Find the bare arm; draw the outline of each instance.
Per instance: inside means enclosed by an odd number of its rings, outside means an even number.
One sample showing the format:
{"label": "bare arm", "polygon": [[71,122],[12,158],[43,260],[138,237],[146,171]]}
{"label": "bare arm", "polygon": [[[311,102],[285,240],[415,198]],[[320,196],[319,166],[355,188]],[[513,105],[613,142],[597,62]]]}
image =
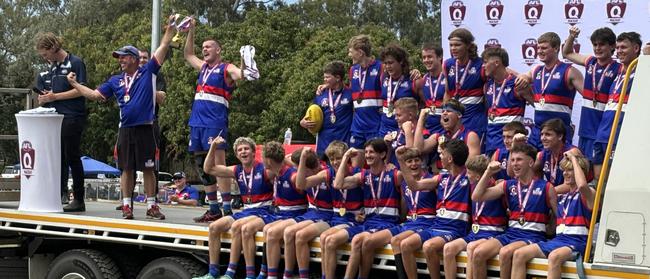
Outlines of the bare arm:
{"label": "bare arm", "polygon": [[580,166],[577,158],[573,153],[566,152],[565,157],[570,159],[572,163],[574,172],[575,181],[579,191],[582,196],[586,202],[589,209],[593,209],[596,194],[594,189],[589,186],[584,172]]}
{"label": "bare arm", "polygon": [[[175,27],[174,29],[168,21],[168,23],[166,27],[165,32],[159,46],[155,51],[153,56],[154,56],[159,65],[161,65],[165,62],[169,49],[169,45],[172,39],[173,34],[175,31]],[[172,16],[171,15],[169,20],[171,20]]]}
{"label": "bare arm", "polygon": [[162,91],[156,91],[156,104],[161,105],[163,104],[166,97],[166,92]]}
{"label": "bare arm", "polygon": [[417,148],[422,151],[423,154],[427,154],[433,152],[437,144],[437,136],[433,135],[426,139],[425,139],[423,135],[424,127],[429,110],[428,108],[423,108],[420,112],[419,118],[416,125],[416,129],[414,135],[413,147]]}
{"label": "bare arm", "polygon": [[488,187],[491,179],[493,175],[500,171],[500,162],[493,161],[489,163],[488,167],[477,184],[473,192],[471,197],[473,201],[480,201],[493,200],[498,198],[503,195],[503,184],[506,183],[502,181],[493,187]]}
{"label": "bare arm", "polygon": [[408,147],[413,147],[414,145],[414,137],[413,128],[414,130],[413,124],[411,121],[407,121],[401,125],[404,132],[405,140],[405,146]]}
{"label": "bare arm", "polygon": [[334,189],[350,189],[358,187],[361,180],[360,174],[356,174],[351,176],[347,176],[347,167],[349,160],[350,162],[350,157],[356,156],[359,152],[354,148],[350,148],[344,155],[341,163],[337,171],[334,182]]}
{"label": "bare arm", "polygon": [[194,40],[195,26],[196,22],[195,19],[192,19],[190,25],[187,36],[186,43],[184,47],[184,57],[189,64],[196,70],[200,70],[205,62],[197,57],[194,53]]}
{"label": "bare arm", "polygon": [[584,84],[584,77],[581,72],[576,69],[575,67],[570,67],[569,77],[570,79],[570,87],[574,88],[582,95]]}
{"label": "bare arm", "polygon": [[306,163],[306,153],[313,152],[310,147],[305,147],[302,151],[297,171],[296,180],[296,188],[304,190],[314,187],[327,180],[327,170],[321,170],[318,174],[307,177],[306,174],[307,170]]}
{"label": "bare arm", "polygon": [[573,63],[578,65],[585,66],[585,62],[588,57],[579,53],[574,53],[574,42],[580,33],[580,29],[576,26],[569,27],[569,34],[563,46],[562,50],[562,54],[565,59],[567,59]]}
{"label": "bare arm", "polygon": [[75,92],[76,90],[80,95],[85,97],[91,100],[105,100],[105,98],[99,91],[90,89],[84,85],[81,84],[76,81],[76,75],[74,72],[70,72],[67,76],[67,78],[71,86],[75,88]]}
{"label": "bare arm", "polygon": [[203,168],[204,172],[214,176],[221,177],[236,178],[233,169],[228,167],[224,165],[218,164],[216,161],[216,154],[218,145],[225,143],[225,140],[220,136],[212,141],[210,148],[205,160]]}
{"label": "bare arm", "polygon": [[468,159],[472,157],[480,154],[480,140],[478,136],[475,132],[471,132],[468,136],[467,144],[469,149],[469,154]]}

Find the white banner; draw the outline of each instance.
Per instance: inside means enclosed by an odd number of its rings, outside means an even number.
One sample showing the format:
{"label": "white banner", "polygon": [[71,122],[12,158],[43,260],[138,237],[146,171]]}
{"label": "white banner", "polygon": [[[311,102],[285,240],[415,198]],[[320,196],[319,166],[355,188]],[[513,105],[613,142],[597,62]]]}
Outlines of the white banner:
{"label": "white banner", "polygon": [[[442,43],[446,56],[449,57],[447,36],[456,28],[462,27],[472,31],[480,54],[487,45],[499,45],[509,51],[510,67],[519,72],[529,71],[532,66],[540,64],[536,58],[536,39],[543,33],[551,31],[557,33],[563,41],[567,37],[569,26],[576,25],[582,30],[575,46],[576,51],[585,54],[592,54],[593,50],[589,37],[596,28],[609,27],[617,34],[632,31],[640,33],[644,43],[650,39],[650,30],[646,27],[650,25],[650,0],[504,0],[442,0],[441,8],[442,24]],[[577,94],[574,103],[572,121],[575,126],[574,143],[577,144],[577,135],[582,98]],[[526,111],[527,123],[532,124],[532,107],[528,106]],[[578,70],[584,71],[583,67],[577,65]]]}

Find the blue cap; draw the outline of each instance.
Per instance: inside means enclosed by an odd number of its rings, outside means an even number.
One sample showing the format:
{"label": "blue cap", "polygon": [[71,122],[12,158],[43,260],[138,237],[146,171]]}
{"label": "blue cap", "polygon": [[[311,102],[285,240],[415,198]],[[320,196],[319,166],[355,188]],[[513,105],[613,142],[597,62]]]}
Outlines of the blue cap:
{"label": "blue cap", "polygon": [[173,174],[173,178],[171,179],[175,180],[178,180],[186,177],[185,173],[181,171],[177,172]]}
{"label": "blue cap", "polygon": [[139,57],[139,50],[133,46],[129,45],[125,46],[123,46],[123,47],[117,50],[112,52],[112,56],[115,58],[119,58],[121,56],[127,55],[131,55],[137,58]]}

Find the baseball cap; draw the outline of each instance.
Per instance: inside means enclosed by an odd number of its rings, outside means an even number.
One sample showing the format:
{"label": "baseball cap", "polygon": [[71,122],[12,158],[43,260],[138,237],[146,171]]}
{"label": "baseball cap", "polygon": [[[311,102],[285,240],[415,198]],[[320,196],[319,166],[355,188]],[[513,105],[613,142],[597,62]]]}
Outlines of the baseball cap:
{"label": "baseball cap", "polygon": [[181,171],[179,172],[174,173],[172,179],[175,180],[181,179],[186,177],[185,173]]}
{"label": "baseball cap", "polygon": [[119,56],[127,55],[131,55],[137,58],[139,58],[139,50],[133,46],[129,45],[125,46],[124,46],[117,50],[112,52],[112,56],[115,58],[119,58]]}

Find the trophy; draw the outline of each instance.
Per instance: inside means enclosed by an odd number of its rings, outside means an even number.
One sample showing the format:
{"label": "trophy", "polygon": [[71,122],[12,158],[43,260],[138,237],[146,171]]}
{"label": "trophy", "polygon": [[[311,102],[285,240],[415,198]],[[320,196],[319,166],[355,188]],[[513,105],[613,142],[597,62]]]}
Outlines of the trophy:
{"label": "trophy", "polygon": [[186,32],[189,28],[193,17],[187,16],[184,17],[177,13],[173,17],[169,24],[174,28],[176,28],[178,31],[172,39],[170,46],[173,48],[180,48],[181,44],[184,39],[181,33]]}

